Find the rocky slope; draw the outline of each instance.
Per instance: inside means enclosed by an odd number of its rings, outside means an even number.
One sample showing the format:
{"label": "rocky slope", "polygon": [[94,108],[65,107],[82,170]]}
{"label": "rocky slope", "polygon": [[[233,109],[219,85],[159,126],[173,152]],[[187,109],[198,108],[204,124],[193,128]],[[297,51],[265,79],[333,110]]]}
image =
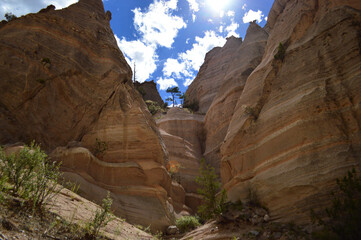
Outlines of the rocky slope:
{"label": "rocky slope", "polygon": [[335,179],[344,175],[346,171],[353,167],[360,169],[361,149],[361,111],[360,107],[361,47],[361,3],[357,1],[329,1],[311,0],[307,1],[285,0],[276,0],[270,12],[267,25],[262,29],[251,22],[245,41],[224,56],[221,51],[227,51],[227,44],[222,48],[217,48],[208,53],[198,75],[187,92],[190,98],[199,100],[200,112],[205,113],[206,142],[204,155],[208,161],[216,167],[220,164],[221,178],[230,200],[234,201],[247,199],[249,191],[256,193],[263,204],[269,208],[272,218],[284,221],[295,221],[299,223],[309,221],[309,210],[328,203],[327,195],[335,185]]}
{"label": "rocky slope", "polygon": [[81,0],[77,3],[57,12],[51,6],[35,14],[30,14],[0,26],[0,71],[1,75],[0,88],[5,89],[0,96],[0,143],[29,142],[34,139],[50,152],[53,159],[64,163],[62,167],[67,177],[81,183],[81,189],[89,199],[100,200],[109,190],[114,200],[115,211],[130,222],[147,226],[151,224],[153,229],[163,229],[174,221],[171,193],[173,189],[170,176],[166,170],[167,154],[156,125],[139,94],[132,85],[131,78],[132,73],[117,45],[109,23],[111,16],[110,12],[105,13],[101,0]]}

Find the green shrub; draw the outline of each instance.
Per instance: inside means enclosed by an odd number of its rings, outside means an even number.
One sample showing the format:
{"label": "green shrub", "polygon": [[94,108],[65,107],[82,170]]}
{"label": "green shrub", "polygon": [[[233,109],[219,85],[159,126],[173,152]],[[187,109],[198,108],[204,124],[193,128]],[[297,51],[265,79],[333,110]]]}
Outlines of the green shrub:
{"label": "green shrub", "polygon": [[97,138],[96,139],[96,140],[93,152],[94,152],[94,155],[99,158],[103,156],[108,149],[108,144],[104,141],[102,141]]}
{"label": "green shrub", "polygon": [[17,18],[17,16],[10,12],[9,13],[5,13],[5,15],[4,15],[7,21],[9,22]]}
{"label": "green shrub", "polygon": [[47,64],[51,64],[51,62],[49,58],[42,58],[41,63]]}
{"label": "green shrub", "polygon": [[202,195],[202,201],[203,199],[202,205],[198,207],[198,212],[203,220],[208,220],[217,216],[223,212],[226,200],[226,194],[225,190],[222,191],[219,197],[216,196],[221,185],[215,172],[214,168],[207,164],[206,164],[204,159],[201,160],[200,175],[196,179],[196,181],[199,185],[198,194]]}
{"label": "green shrub", "polygon": [[157,102],[152,101],[150,100],[146,100],[146,104],[150,113],[153,115],[155,115],[157,112],[162,110],[162,109]]}
{"label": "green shrub", "polygon": [[14,196],[18,196],[22,198],[27,202],[32,204],[33,210],[42,206],[46,200],[51,198],[60,190],[57,184],[58,180],[61,175],[58,163],[49,161],[46,154],[40,149],[40,147],[33,142],[30,146],[25,146],[19,153],[6,156],[2,149],[0,149],[1,181],[2,185],[1,190],[6,192]]}
{"label": "green shrub", "polygon": [[184,233],[194,229],[200,225],[198,218],[194,216],[182,216],[182,217],[176,220],[176,225],[179,230]]}
{"label": "green shrub", "polygon": [[337,184],[339,189],[337,193],[332,193],[333,199],[333,203],[331,207],[326,209],[325,211],[327,218],[322,218],[311,209],[311,219],[324,228],[320,231],[314,232],[313,235],[315,239],[323,239],[354,240],[361,239],[361,177],[357,176],[355,169],[351,169],[346,176],[341,179],[337,179]]}
{"label": "green shrub", "polygon": [[274,57],[276,60],[280,60],[283,61],[285,56],[286,50],[283,44],[281,43],[279,43],[278,50],[276,54],[275,53]]}
{"label": "green shrub", "polygon": [[85,227],[87,233],[86,234],[85,239],[97,239],[99,235],[100,231],[101,228],[106,226],[109,222],[113,220],[111,209],[112,203],[109,192],[108,191],[107,197],[102,200],[102,208],[101,210],[97,210],[92,221],[88,222]]}

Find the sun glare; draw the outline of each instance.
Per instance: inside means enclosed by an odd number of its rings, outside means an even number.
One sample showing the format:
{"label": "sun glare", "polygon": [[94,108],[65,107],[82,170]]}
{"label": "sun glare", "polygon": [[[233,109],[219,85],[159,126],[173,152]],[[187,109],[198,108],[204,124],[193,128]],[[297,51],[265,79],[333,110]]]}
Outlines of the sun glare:
{"label": "sun glare", "polygon": [[211,9],[218,12],[219,11],[220,11],[224,10],[227,6],[229,4],[230,0],[207,0],[207,3]]}

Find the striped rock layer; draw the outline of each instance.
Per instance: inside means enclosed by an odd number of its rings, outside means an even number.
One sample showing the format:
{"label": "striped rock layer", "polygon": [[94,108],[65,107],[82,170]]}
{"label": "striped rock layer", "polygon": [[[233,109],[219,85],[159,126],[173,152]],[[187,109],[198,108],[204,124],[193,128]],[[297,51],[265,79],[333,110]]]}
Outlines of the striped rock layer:
{"label": "striped rock layer", "polygon": [[109,23],[111,16],[110,12],[105,13],[102,0],[81,0],[65,9],[57,10],[50,6],[36,14],[30,14],[8,22],[1,22],[0,27],[0,110],[0,143],[5,144],[20,141],[28,143],[34,139],[50,153],[53,160],[61,161],[66,178],[80,182],[80,191],[90,199],[99,201],[106,196],[106,192],[110,191],[114,199],[113,204],[114,211],[128,221],[161,230],[174,221],[173,197],[180,201],[173,193],[182,193],[183,189],[171,183],[170,174],[166,171],[167,153],[156,125],[140,95],[132,85],[132,71],[118,47]]}

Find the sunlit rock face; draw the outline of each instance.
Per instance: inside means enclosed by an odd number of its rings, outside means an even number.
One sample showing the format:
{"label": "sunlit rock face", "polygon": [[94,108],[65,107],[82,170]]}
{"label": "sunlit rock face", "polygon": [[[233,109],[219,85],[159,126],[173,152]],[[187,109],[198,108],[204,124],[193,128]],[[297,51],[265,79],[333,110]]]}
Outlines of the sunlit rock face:
{"label": "sunlit rock face", "polygon": [[228,69],[228,66],[233,59],[234,55],[234,51],[242,44],[242,40],[231,36],[233,37],[228,38],[226,43],[224,47],[217,47],[213,49],[207,53],[204,61],[197,75],[197,76],[187,90],[186,93],[190,101],[197,101],[199,104],[199,113],[206,113],[211,105],[217,93],[223,82],[222,81]]}
{"label": "sunlit rock face", "polygon": [[156,125],[140,95],[134,88],[131,81],[132,73],[117,45],[109,23],[112,14],[104,12],[102,0],[81,1],[57,12],[51,7],[36,14],[30,14],[0,26],[0,87],[3,91],[0,95],[0,143],[5,144],[19,141],[28,142],[34,139],[42,145],[50,154],[53,160],[61,161],[66,178],[75,180],[80,183],[80,191],[90,199],[99,201],[110,191],[114,199],[114,211],[131,222],[147,226],[151,224],[153,229],[162,230],[174,222],[172,202],[180,202],[182,198],[172,201],[171,190],[181,192],[178,188],[172,186],[170,176],[165,168],[168,156]]}
{"label": "sunlit rock face", "polygon": [[[240,95],[221,150],[221,176],[230,200],[246,199],[249,189],[256,192],[262,203],[268,207],[273,218],[285,221],[305,222],[309,221],[309,209],[326,205],[329,201],[327,195],[335,185],[335,179],[342,176],[353,167],[359,168],[361,156],[361,110],[360,106],[361,96],[361,23],[361,1],[287,1],[276,0],[270,13],[265,29],[270,32],[263,57],[261,62],[248,78]],[[280,42],[285,47],[284,61],[273,58],[278,52]]]}
{"label": "sunlit rock face", "polygon": [[213,100],[211,105],[206,114],[204,126],[206,134],[205,150],[204,155],[208,163],[215,167],[215,168],[219,173],[221,156],[220,153],[220,148],[227,133],[228,127],[230,122],[239,97],[244,89],[244,86],[248,77],[261,61],[269,34],[255,23],[250,23],[245,39],[241,45],[232,44],[235,39],[230,38],[222,49],[233,49],[232,61],[228,63],[227,67],[223,74],[224,76]]}

